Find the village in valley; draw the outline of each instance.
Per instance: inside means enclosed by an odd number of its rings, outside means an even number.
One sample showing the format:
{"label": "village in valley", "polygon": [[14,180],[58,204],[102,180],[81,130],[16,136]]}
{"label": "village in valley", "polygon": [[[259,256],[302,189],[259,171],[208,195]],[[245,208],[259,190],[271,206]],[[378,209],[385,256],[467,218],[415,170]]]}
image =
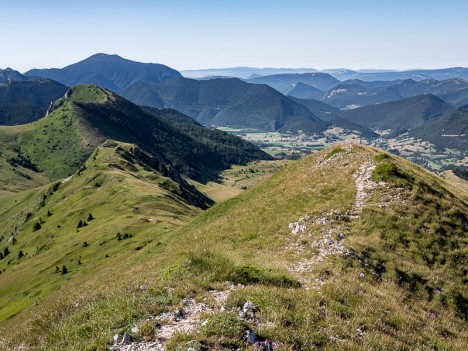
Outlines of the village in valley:
{"label": "village in valley", "polygon": [[297,159],[340,141],[357,143],[365,145],[374,146],[405,158],[436,173],[455,168],[468,168],[468,152],[452,149],[447,149],[441,150],[437,148],[429,142],[424,140],[418,140],[405,134],[399,136],[394,138],[387,138],[388,131],[384,130],[374,130],[381,137],[374,139],[361,138],[359,132],[347,130],[339,127],[328,128],[325,132],[318,134],[308,134],[300,131],[296,133],[264,132],[248,129],[237,129],[222,127],[218,129],[237,135],[257,145],[270,154],[277,158],[289,160]]}

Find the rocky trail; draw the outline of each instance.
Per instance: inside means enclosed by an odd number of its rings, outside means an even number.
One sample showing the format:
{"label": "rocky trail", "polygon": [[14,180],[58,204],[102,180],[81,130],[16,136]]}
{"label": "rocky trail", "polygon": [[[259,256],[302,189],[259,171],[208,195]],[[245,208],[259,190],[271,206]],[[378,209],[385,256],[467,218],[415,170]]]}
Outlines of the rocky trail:
{"label": "rocky trail", "polygon": [[[385,182],[375,182],[370,179],[373,171],[376,167],[375,163],[369,157],[352,160],[351,154],[347,160],[361,163],[358,170],[353,175],[356,191],[355,199],[351,209],[343,213],[338,210],[332,210],[328,212],[312,218],[308,214],[297,221],[289,224],[289,228],[292,235],[286,238],[288,250],[292,250],[299,257],[298,261],[289,267],[289,270],[296,275],[303,285],[305,289],[315,288],[319,287],[325,283],[324,279],[320,277],[314,277],[310,274],[316,265],[326,260],[332,256],[349,254],[345,244],[346,238],[350,231],[351,222],[359,220],[363,209],[369,198],[372,190],[385,186]],[[332,157],[324,160],[318,164],[318,168],[324,169],[334,162],[342,162],[343,158],[342,154],[337,154]],[[312,257],[307,257],[310,252],[313,252]]]}
{"label": "rocky trail", "polygon": [[370,190],[375,188],[380,185],[385,185],[385,183],[378,183],[371,181],[372,171],[377,167],[374,163],[370,161],[361,164],[358,172],[353,174],[353,177],[355,181],[356,193],[355,200],[352,211],[351,219],[359,219],[361,214]]}

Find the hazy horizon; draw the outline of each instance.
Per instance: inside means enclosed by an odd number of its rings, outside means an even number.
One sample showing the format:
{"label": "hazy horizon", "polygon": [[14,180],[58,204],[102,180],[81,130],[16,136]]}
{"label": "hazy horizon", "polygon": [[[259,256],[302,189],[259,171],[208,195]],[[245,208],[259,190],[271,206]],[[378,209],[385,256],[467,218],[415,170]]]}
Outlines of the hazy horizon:
{"label": "hazy horizon", "polygon": [[463,68],[468,68],[468,64],[465,66],[451,66],[429,67],[421,67],[395,68],[396,69],[386,68],[360,67],[361,68],[339,67],[328,67],[324,68],[310,67],[302,67],[278,66],[274,67],[270,66],[230,66],[208,67],[202,67],[182,69],[178,69],[175,67],[165,63],[154,61],[139,61],[123,56],[118,53],[96,53],[89,56],[77,59],[76,61],[68,63],[60,67],[54,67],[50,66],[38,67],[35,66],[25,70],[20,70],[14,67],[6,66],[8,67],[0,67],[0,69],[5,69],[9,68],[24,73],[31,69],[39,68],[40,69],[56,68],[60,69],[84,60],[96,54],[117,55],[125,59],[146,63],[154,63],[163,64],[182,72],[185,71],[223,70],[232,69],[258,69],[260,70],[265,69],[282,70],[280,69],[289,70],[315,70],[319,71],[336,70],[345,70],[378,72],[395,71],[401,71],[424,70],[456,68],[458,67]]}
{"label": "hazy horizon", "polygon": [[389,70],[432,69],[452,67],[468,67],[468,51],[463,43],[468,34],[468,23],[465,19],[468,3],[462,0],[436,1],[410,1],[331,0],[325,4],[318,1],[295,0],[287,1],[266,0],[248,1],[183,0],[165,1],[137,0],[130,2],[123,0],[102,0],[98,3],[88,0],[72,3],[53,0],[34,1],[28,0],[6,0],[0,5],[4,16],[0,24],[0,28],[4,34],[0,68],[10,67],[21,72],[34,68],[61,68],[100,52],[115,54],[134,61],[161,63],[178,70],[214,69],[240,67],[270,68],[357,69]]}

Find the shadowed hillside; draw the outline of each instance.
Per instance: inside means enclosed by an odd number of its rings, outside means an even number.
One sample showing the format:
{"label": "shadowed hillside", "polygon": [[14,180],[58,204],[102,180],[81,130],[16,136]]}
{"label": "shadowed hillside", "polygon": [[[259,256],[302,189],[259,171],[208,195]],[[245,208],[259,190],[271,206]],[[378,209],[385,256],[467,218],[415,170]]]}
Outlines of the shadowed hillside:
{"label": "shadowed hillside", "polygon": [[52,102],[63,96],[69,88],[55,81],[47,79],[30,79],[28,80],[14,80],[0,84],[0,125],[19,125],[35,121],[45,116],[48,108]]}
{"label": "shadowed hillside", "polygon": [[451,148],[468,151],[468,105],[449,111],[440,119],[431,120],[427,123],[410,131],[410,135],[420,139],[427,140],[441,148]]}

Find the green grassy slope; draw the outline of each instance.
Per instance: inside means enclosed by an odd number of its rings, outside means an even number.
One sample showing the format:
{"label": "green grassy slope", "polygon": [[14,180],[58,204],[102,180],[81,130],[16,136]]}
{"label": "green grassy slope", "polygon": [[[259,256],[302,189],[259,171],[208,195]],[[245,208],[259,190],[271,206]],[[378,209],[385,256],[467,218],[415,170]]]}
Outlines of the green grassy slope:
{"label": "green grassy slope", "polygon": [[[22,125],[24,126],[6,127],[0,127],[0,195],[11,193],[33,188],[47,183],[50,181],[44,173],[35,171],[33,165],[20,161],[24,156],[17,142],[18,136],[30,130],[31,125]],[[21,162],[14,162],[16,160]]]}
{"label": "green grassy slope", "polygon": [[[217,131],[210,131],[198,125],[186,128],[183,123],[176,124],[168,122],[174,113],[170,111],[153,112],[143,109],[105,89],[92,85],[76,86],[63,98],[55,102],[50,114],[26,127],[20,126],[14,138],[4,137],[11,141],[7,148],[17,150],[26,156],[43,171],[43,174],[52,180],[68,176],[77,170],[99,144],[109,138],[137,144],[143,149],[154,155],[161,164],[171,165],[172,172],[179,172],[196,179],[203,180],[216,178],[217,173],[233,164],[245,164],[253,160],[271,158],[267,154],[251,144],[231,135]],[[0,136],[14,134],[14,129],[0,128]]]}
{"label": "green grassy slope", "polygon": [[[358,145],[341,144],[316,153],[285,168],[261,185],[237,197],[217,205],[198,216],[189,224],[167,234],[161,245],[154,242],[130,257],[114,262],[103,271],[82,278],[80,292],[70,286],[61,290],[62,298],[54,304],[45,301],[39,313],[23,325],[17,317],[3,324],[5,328],[27,327],[28,334],[8,334],[5,347],[21,344],[49,350],[102,350],[109,346],[114,333],[128,331],[134,326],[141,327],[133,336],[155,340],[160,330],[153,319],[163,312],[184,308],[183,299],[189,297],[212,308],[212,313],[201,314],[199,322],[193,330],[176,333],[166,344],[169,350],[186,349],[190,340],[212,349],[234,349],[241,346],[244,327],[276,342],[280,350],[389,350],[440,349],[463,350],[466,345],[467,292],[466,285],[467,204],[448,191],[442,180],[403,159]],[[247,299],[258,305],[257,319],[237,320],[239,310]],[[219,309],[212,297],[212,288],[228,295],[224,309]],[[244,284],[230,290],[225,281]]]}
{"label": "green grassy slope", "polygon": [[[154,159],[133,145],[106,141],[72,177],[29,191],[0,198],[2,225],[0,232],[0,250],[3,254],[6,247],[11,253],[0,261],[0,320],[8,319],[26,307],[35,303],[73,280],[75,276],[86,275],[104,268],[122,256],[128,256],[152,242],[156,242],[170,229],[181,225],[200,211],[198,207],[204,207],[212,202],[185,182],[179,183],[163,175],[155,166]],[[56,266],[60,271],[65,265],[69,273],[63,274],[55,272]],[[118,240],[117,233],[121,234],[123,240]],[[125,233],[132,234],[130,238],[125,237]],[[79,226],[80,220],[84,226]]]}

